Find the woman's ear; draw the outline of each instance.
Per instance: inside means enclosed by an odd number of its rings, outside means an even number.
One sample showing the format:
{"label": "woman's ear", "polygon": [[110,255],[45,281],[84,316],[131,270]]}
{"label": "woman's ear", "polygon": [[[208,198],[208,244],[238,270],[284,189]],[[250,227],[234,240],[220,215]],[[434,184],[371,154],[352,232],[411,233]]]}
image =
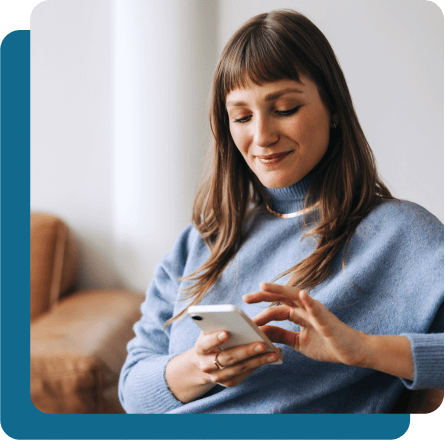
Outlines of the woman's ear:
{"label": "woman's ear", "polygon": [[331,125],[330,123],[331,128],[335,129],[336,128],[339,126],[339,115],[337,113],[333,113],[331,116]]}

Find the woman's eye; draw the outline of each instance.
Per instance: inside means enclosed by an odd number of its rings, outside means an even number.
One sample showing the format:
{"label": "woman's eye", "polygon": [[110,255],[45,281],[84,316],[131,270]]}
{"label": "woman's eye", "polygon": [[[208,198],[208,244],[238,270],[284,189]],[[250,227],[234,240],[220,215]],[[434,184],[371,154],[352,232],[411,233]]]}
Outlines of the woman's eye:
{"label": "woman's eye", "polygon": [[276,111],[276,114],[280,116],[285,116],[283,117],[289,116],[295,113],[299,110],[301,106],[299,106],[301,105],[297,106],[292,109],[284,111]]}
{"label": "woman's eye", "polygon": [[247,116],[242,118],[236,119],[235,119],[232,121],[236,123],[240,123],[242,124],[248,122],[250,120],[250,116]]}
{"label": "woman's eye", "polygon": [[[275,114],[281,117],[286,117],[290,116],[294,114],[300,109],[301,105],[300,105],[288,110],[281,111],[275,110]],[[245,116],[245,117],[233,119],[234,124],[235,123],[244,124],[250,121],[250,120],[252,116]]]}

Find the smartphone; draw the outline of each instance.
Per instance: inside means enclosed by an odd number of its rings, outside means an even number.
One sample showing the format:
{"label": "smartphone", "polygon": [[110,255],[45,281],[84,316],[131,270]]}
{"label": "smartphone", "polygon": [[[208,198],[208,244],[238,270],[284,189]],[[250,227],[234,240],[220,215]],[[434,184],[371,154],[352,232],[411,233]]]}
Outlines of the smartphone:
{"label": "smartphone", "polygon": [[228,331],[230,335],[230,339],[218,346],[223,350],[236,346],[249,344],[253,342],[264,342],[268,348],[267,352],[273,352],[277,354],[278,360],[272,364],[282,364],[284,358],[281,352],[259,328],[239,307],[232,305],[200,305],[189,307],[187,313],[202,330],[206,333],[211,333],[217,331]]}

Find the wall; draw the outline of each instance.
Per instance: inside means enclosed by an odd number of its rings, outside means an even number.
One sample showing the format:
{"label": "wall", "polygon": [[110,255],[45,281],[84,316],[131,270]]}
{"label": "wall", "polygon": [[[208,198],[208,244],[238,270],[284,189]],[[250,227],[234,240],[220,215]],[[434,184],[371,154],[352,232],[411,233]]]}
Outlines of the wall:
{"label": "wall", "polygon": [[192,204],[210,139],[207,115],[207,98],[215,62],[216,37],[212,37],[212,1],[199,0],[151,1],[114,1],[114,48],[113,131],[114,153],[113,158],[114,174],[113,232],[116,269],[125,283],[142,287],[148,285],[154,264],[171,248],[180,231],[190,222]]}
{"label": "wall", "polygon": [[155,264],[172,246],[180,231],[190,222],[192,202],[210,140],[207,115],[207,99],[216,58],[216,36],[211,36],[215,27],[212,17],[214,1],[198,0],[143,1],[137,0],[72,0],[58,1],[50,0],[36,6],[31,18],[32,62],[31,111],[31,209],[55,213],[66,221],[78,237],[82,254],[82,268],[79,286],[123,286],[143,290],[147,287]]}
{"label": "wall", "polygon": [[80,242],[81,258],[81,285],[100,286],[116,286],[120,284],[113,262],[113,226],[112,97],[112,12],[111,3],[107,1],[48,1],[38,4],[31,16],[31,209],[53,213],[64,219],[74,231]]}
{"label": "wall", "polygon": [[150,280],[154,265],[171,247],[178,234],[190,220],[192,202],[210,137],[207,115],[207,100],[217,56],[229,37],[245,20],[258,13],[284,7],[293,8],[305,14],[318,25],[330,41],[345,73],[359,118],[376,156],[381,174],[396,196],[418,202],[443,220],[443,18],[437,5],[423,0],[364,1],[344,0],[169,0],[48,0],[35,7],[31,20],[31,209],[55,213],[66,221],[78,237],[82,255],[82,268],[79,286],[122,286],[145,290]]}

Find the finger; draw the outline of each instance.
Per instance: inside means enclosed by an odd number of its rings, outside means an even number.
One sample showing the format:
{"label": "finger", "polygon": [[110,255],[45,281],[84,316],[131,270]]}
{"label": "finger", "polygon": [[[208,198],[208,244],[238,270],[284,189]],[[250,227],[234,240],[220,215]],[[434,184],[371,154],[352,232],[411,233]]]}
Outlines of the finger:
{"label": "finger", "polygon": [[226,387],[233,387],[238,385],[255,371],[258,368],[255,368],[248,370],[243,373],[238,375],[234,377],[231,376],[229,379],[223,379],[219,382],[218,383],[223,386]]}
{"label": "finger", "polygon": [[282,295],[274,293],[259,291],[258,291],[248,294],[247,294],[242,297],[243,301],[249,304],[263,302],[268,302],[281,301],[281,302],[285,299]]}
{"label": "finger", "polygon": [[301,302],[299,299],[297,294],[287,297],[280,294],[259,291],[247,294],[242,297],[243,301],[249,304],[263,302],[279,302],[286,305],[290,307],[301,307]]}
{"label": "finger", "polygon": [[267,353],[263,355],[254,357],[229,367],[225,367],[223,370],[218,370],[211,375],[211,379],[216,383],[229,387],[234,386],[238,384],[254,371],[261,366],[275,362],[278,360],[278,356],[274,353]]}
{"label": "finger", "polygon": [[301,290],[299,293],[299,298],[302,305],[305,309],[310,310],[314,309],[315,303],[313,299],[311,298],[306,290]]}
{"label": "finger", "polygon": [[218,363],[225,368],[226,368],[239,363],[249,358],[257,356],[267,351],[267,346],[262,342],[255,342],[247,345],[235,347],[225,350],[218,354]]}
{"label": "finger", "polygon": [[292,322],[301,326],[306,326],[308,323],[303,317],[299,315],[299,309],[293,309],[284,305],[280,305],[282,306],[270,307],[266,309],[252,319],[255,324],[259,326],[264,325],[271,321],[281,321],[288,320]]}
{"label": "finger", "polygon": [[280,327],[266,325],[261,327],[261,329],[269,338],[272,342],[284,344],[289,346],[297,350],[299,345],[299,338],[300,332],[294,332],[280,328]]}
{"label": "finger", "polygon": [[269,307],[258,314],[251,320],[258,326],[266,324],[271,321],[283,321],[289,319],[290,312],[290,308],[285,305],[278,305],[280,306]]}
{"label": "finger", "polygon": [[244,296],[243,300],[248,303],[253,303],[265,301],[273,302],[274,301],[278,301],[283,302],[288,304],[291,302],[296,305],[300,307],[300,301],[298,295],[298,289],[294,287],[290,286],[285,286],[263,282],[261,282],[260,287],[261,291],[255,292]]}
{"label": "finger", "polygon": [[225,331],[214,332],[209,334],[201,333],[195,345],[195,347],[199,352],[203,354],[207,354],[213,352],[220,351],[218,346],[229,339],[229,333]]}
{"label": "finger", "polygon": [[279,294],[286,297],[291,297],[295,296],[298,292],[298,289],[294,287],[285,285],[273,284],[274,283],[261,282],[260,285],[260,289],[265,292],[267,292]]}
{"label": "finger", "polygon": [[337,320],[336,316],[333,314],[324,306],[319,302],[310,297],[308,293],[303,289],[299,294],[300,301],[301,301],[305,309],[309,314],[311,318],[312,324],[319,327],[323,327],[332,323],[332,320]]}

